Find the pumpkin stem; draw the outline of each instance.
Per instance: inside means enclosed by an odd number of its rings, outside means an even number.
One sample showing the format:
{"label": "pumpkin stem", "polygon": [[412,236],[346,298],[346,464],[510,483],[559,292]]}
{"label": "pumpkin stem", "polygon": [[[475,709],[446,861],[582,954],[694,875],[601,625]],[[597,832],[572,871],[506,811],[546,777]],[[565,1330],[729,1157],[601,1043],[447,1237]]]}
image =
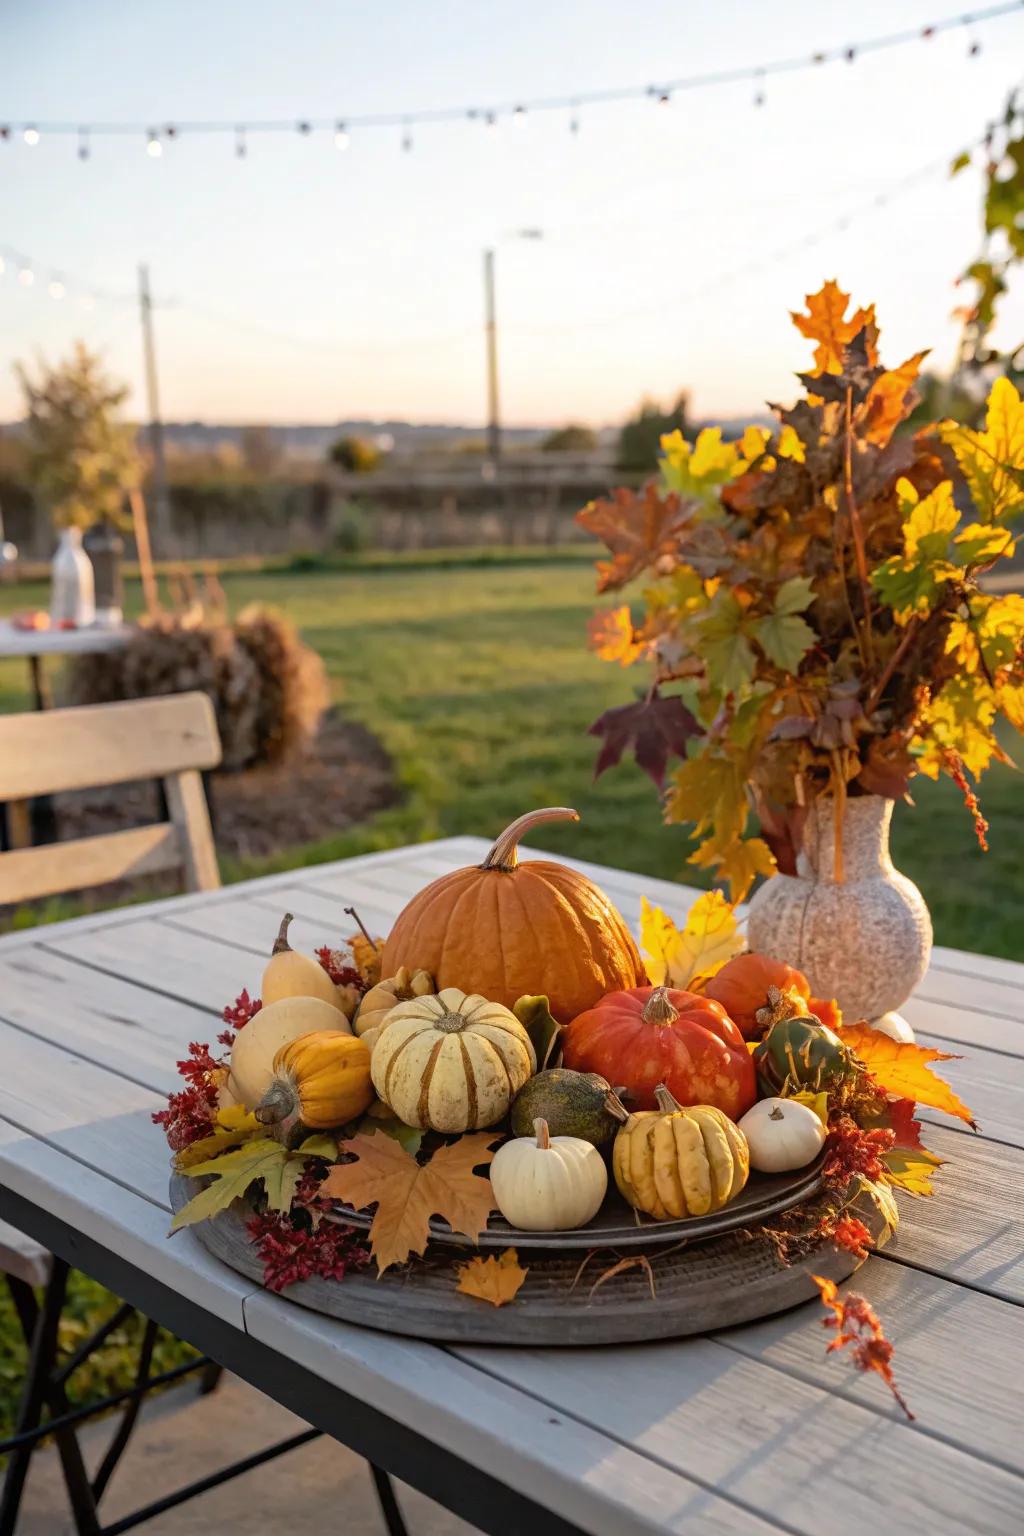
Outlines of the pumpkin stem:
{"label": "pumpkin stem", "polygon": [[285,913],[280,923],[279,930],[272,949],[272,955],[290,951],[291,947],[288,941],[288,930],[290,923],[294,920],[292,913]]}
{"label": "pumpkin stem", "polygon": [[294,1116],[297,1116],[300,1107],[298,1094],[294,1082],[282,1076],[275,1076],[259,1105],[254,1110],[255,1117],[261,1125],[272,1127],[281,1127]]}
{"label": "pumpkin stem", "polygon": [[783,1120],[785,1117],[780,1107],[776,1104],[772,1108],[769,1114],[769,1119],[776,1121]]}
{"label": "pumpkin stem", "polygon": [[645,1023],[660,1025],[672,1023],[679,1017],[679,1011],[673,1004],[669,996],[669,989],[662,986],[654,989],[642,1012],[641,1017]]}
{"label": "pumpkin stem", "polygon": [[620,1123],[624,1124],[629,1118],[629,1113],[616,1090],[610,1088],[605,1096],[604,1105],[605,1111]]}
{"label": "pumpkin stem", "polygon": [[805,1006],[802,999],[797,1001],[796,994],[791,990],[784,990],[773,984],[768,987],[766,997],[766,1004],[756,1010],[755,1019],[758,1026],[765,1032],[776,1023],[791,1017],[802,1016]]}
{"label": "pumpkin stem", "polygon": [[346,914],[352,917],[365,938],[375,952],[381,952],[381,945],[373,939],[360,917],[354,906],[350,906],[343,909]]}
{"label": "pumpkin stem", "polygon": [[664,1083],[659,1083],[655,1088],[654,1092],[656,1101],[660,1110],[667,1114],[681,1111],[682,1107]]}
{"label": "pumpkin stem", "polygon": [[573,809],[564,807],[547,807],[528,812],[513,821],[495,841],[481,865],[480,869],[497,869],[508,872],[518,867],[518,843],[532,828],[545,822],[562,820],[579,821],[579,813]]}
{"label": "pumpkin stem", "polygon": [[546,1150],[550,1148],[550,1138],[549,1129],[547,1121],[542,1118],[536,1118],[533,1123],[536,1136],[536,1144],[539,1149]]}

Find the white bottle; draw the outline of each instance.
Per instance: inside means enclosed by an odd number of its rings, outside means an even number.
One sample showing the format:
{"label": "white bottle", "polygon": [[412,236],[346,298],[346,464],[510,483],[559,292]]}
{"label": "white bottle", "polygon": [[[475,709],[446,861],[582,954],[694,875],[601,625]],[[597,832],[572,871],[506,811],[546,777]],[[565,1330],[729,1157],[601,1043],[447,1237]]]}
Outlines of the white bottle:
{"label": "white bottle", "polygon": [[51,620],[55,625],[65,622],[71,622],[80,627],[91,625],[95,620],[94,579],[92,564],[82,545],[82,530],[74,526],[63,529],[51,566]]}

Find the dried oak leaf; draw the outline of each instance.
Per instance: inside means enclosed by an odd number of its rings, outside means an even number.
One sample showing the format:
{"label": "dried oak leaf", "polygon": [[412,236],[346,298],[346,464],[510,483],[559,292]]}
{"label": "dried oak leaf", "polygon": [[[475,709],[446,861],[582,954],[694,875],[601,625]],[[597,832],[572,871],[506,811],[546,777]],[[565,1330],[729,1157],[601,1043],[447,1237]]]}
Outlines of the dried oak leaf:
{"label": "dried oak leaf", "polygon": [[687,741],[701,732],[698,722],[678,696],[664,696],[654,691],[646,699],[605,711],[588,729],[588,733],[601,739],[602,746],[593,770],[595,779],[606,770],[618,763],[627,749],[631,750],[639,766],[659,788],[663,783],[669,755],[685,758]]}
{"label": "dried oak leaf", "polygon": [[912,1043],[901,1043],[865,1024],[842,1026],[839,1032],[842,1040],[860,1060],[876,1084],[886,1092],[941,1111],[964,1121],[976,1131],[977,1127],[970,1111],[948,1085],[933,1074],[929,1067],[930,1062],[958,1059],[955,1055]]}
{"label": "dried oak leaf", "polygon": [[427,1164],[421,1165],[393,1139],[385,1134],[355,1135],[344,1147],[357,1161],[332,1167],[320,1188],[321,1196],[341,1200],[359,1211],[375,1203],[377,1207],[370,1230],[371,1250],[381,1274],[392,1265],[404,1262],[411,1253],[422,1254],[428,1242],[430,1217],[436,1215],[446,1219],[453,1229],[475,1240],[495,1205],[489,1177],[475,1174],[474,1167],[491,1162],[491,1148],[502,1133],[492,1131],[462,1136],[457,1142],[440,1147]]}
{"label": "dried oak leaf", "polygon": [[457,1266],[459,1277],[456,1289],[461,1293],[500,1307],[513,1301],[527,1276],[529,1270],[520,1266],[516,1249],[510,1247],[497,1256],[484,1257],[480,1254]]}
{"label": "dried oak leaf", "polygon": [[837,1285],[833,1280],[816,1275],[810,1276],[818,1288],[822,1303],[833,1315],[823,1320],[823,1326],[837,1329],[837,1335],[827,1347],[828,1354],[850,1345],[853,1362],[863,1371],[874,1371],[884,1381],[909,1420],[915,1417],[897,1387],[891,1365],[893,1345],[886,1337],[881,1321],[871,1305],[862,1295],[852,1292],[840,1297]]}
{"label": "dried oak leaf", "polygon": [[641,572],[666,557],[674,558],[680,533],[692,518],[693,508],[674,493],[663,494],[653,480],[639,492],[626,488],[617,488],[611,498],[593,500],[575,516],[578,523],[605,543],[612,555],[612,561],[597,561],[599,593],[620,588]]}

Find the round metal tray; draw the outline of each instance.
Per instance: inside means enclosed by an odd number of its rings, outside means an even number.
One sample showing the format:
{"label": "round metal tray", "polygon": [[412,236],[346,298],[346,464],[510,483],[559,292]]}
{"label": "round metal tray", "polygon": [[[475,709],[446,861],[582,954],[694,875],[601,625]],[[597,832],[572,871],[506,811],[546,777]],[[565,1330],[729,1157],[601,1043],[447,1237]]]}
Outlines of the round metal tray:
{"label": "round metal tray", "polygon": [[[811,1166],[793,1172],[771,1175],[752,1172],[745,1190],[729,1205],[709,1215],[658,1222],[631,1209],[611,1182],[603,1206],[589,1224],[577,1229],[536,1232],[513,1227],[498,1212],[492,1212],[486,1228],[476,1240],[453,1230],[445,1220],[433,1217],[429,1224],[432,1241],[461,1248],[502,1249],[512,1246],[522,1250],[589,1251],[596,1246],[645,1250],[682,1241],[697,1242],[753,1226],[817,1194],[822,1184],[821,1170],[824,1160],[823,1152]],[[362,1230],[370,1229],[373,1211],[356,1209],[342,1202],[334,1202],[334,1219]]]}

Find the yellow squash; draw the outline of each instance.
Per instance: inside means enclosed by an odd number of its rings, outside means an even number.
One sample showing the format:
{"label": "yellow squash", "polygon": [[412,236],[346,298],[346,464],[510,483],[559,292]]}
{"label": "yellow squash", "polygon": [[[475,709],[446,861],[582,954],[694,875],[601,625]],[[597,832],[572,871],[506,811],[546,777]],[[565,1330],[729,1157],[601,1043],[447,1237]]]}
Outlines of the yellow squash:
{"label": "yellow squash", "polygon": [[749,1175],[749,1152],[743,1132],[720,1109],[709,1105],[680,1106],[663,1084],[654,1090],[659,1109],[633,1114],[616,1136],[613,1151],[613,1171],[617,1187],[631,1206],[659,1220],[701,1216],[720,1209],[741,1192]]}
{"label": "yellow squash", "polygon": [[282,918],[271,956],[264,970],[260,995],[265,1006],[293,997],[316,997],[329,1004],[350,1017],[355,1002],[347,1007],[337,987],[320,964],[311,957],[293,950],[288,941],[288,928],[293,919],[292,914],[286,913]]}
{"label": "yellow squash", "polygon": [[273,1060],[273,1078],[254,1114],[261,1123],[274,1127],[286,1138],[298,1124],[311,1129],[327,1129],[343,1125],[365,1112],[375,1096],[370,1076],[370,1051],[361,1039],[345,1031],[321,1031],[300,1036],[283,1046]]}
{"label": "yellow squash", "polygon": [[335,1006],[317,997],[300,996],[283,998],[260,1009],[237,1035],[231,1051],[228,1088],[235,1100],[253,1109],[260,1102],[273,1077],[273,1063],[279,1050],[294,1039],[314,1031],[351,1031],[346,1018]]}

